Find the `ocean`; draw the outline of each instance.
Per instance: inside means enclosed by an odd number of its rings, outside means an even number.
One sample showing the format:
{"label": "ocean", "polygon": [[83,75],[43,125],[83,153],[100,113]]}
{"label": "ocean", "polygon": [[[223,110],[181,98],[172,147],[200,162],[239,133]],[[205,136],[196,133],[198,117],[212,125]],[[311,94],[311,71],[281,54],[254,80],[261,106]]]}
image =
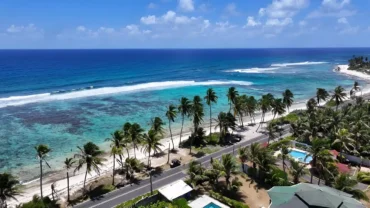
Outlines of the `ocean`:
{"label": "ocean", "polygon": [[[229,86],[235,86],[240,93],[258,97],[268,92],[280,97],[284,89],[289,89],[294,93],[296,102],[304,102],[315,94],[316,88],[320,87],[332,91],[336,86],[341,85],[348,89],[353,85],[354,78],[333,72],[333,68],[338,64],[344,64],[354,55],[370,55],[370,48],[333,48],[329,49],[225,49],[117,50],[0,50],[0,169],[15,174],[22,180],[29,180],[38,176],[39,172],[34,145],[47,144],[53,149],[48,160],[52,168],[45,171],[56,171],[62,169],[65,157],[73,155],[77,150],[76,146],[81,146],[88,141],[93,141],[104,149],[109,148],[105,141],[113,131],[121,128],[124,122],[137,122],[147,129],[151,118],[159,116],[165,119],[165,109],[170,104],[178,105],[180,97],[184,96],[190,99],[195,95],[205,96],[206,91],[210,86],[217,92],[219,99],[213,110],[215,116],[220,111],[228,109],[226,93]],[[180,126],[180,117],[173,126],[177,130]],[[204,120],[208,123],[208,110],[206,110]],[[187,131],[191,122],[187,119],[186,129]],[[366,81],[357,80],[364,86]]]}

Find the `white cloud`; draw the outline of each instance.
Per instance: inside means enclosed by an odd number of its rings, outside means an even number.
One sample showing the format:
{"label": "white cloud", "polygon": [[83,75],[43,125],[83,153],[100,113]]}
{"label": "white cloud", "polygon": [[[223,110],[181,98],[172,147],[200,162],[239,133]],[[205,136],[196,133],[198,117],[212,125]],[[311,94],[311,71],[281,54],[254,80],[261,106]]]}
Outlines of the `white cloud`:
{"label": "white cloud", "polygon": [[272,3],[265,8],[260,8],[259,13],[260,16],[267,15],[271,18],[288,18],[292,17],[300,10],[304,8],[309,4],[309,0],[273,0]]}
{"label": "white cloud", "polygon": [[323,0],[319,8],[310,13],[307,17],[310,18],[329,17],[347,17],[356,14],[356,11],[350,9],[350,0]]}
{"label": "white cloud", "polygon": [[228,31],[228,30],[236,27],[236,26],[229,23],[229,21],[224,21],[226,22],[216,22],[215,26],[216,24],[216,26],[214,30],[218,32],[224,32]]}
{"label": "white cloud", "polygon": [[260,25],[262,24],[260,22],[255,20],[254,17],[250,16],[248,16],[247,20],[247,24],[244,26],[252,27],[254,27]]}
{"label": "white cloud", "polygon": [[179,5],[178,5],[180,9],[186,12],[194,11],[194,4],[193,0],[179,0]]}
{"label": "white cloud", "polygon": [[357,34],[357,33],[359,29],[359,27],[357,26],[353,27],[350,26],[346,27],[342,29],[340,29],[339,33],[342,34]]}
{"label": "white cloud", "polygon": [[343,24],[348,24],[348,22],[346,18],[344,17],[340,18],[337,20],[338,23]]}
{"label": "white cloud", "polygon": [[86,27],[84,26],[79,26],[75,29],[77,30],[75,31],[82,32],[86,31]]}
{"label": "white cloud", "polygon": [[154,9],[158,7],[157,6],[156,4],[151,2],[152,3],[149,3],[147,7],[150,9]]}
{"label": "white cloud", "polygon": [[20,26],[12,25],[8,28],[7,29],[6,31],[9,33],[13,33],[30,32],[34,32],[38,30],[38,28],[36,28],[34,24],[29,24],[25,26],[21,25]]}
{"label": "white cloud", "polygon": [[166,14],[165,13],[162,17],[165,22],[173,21],[175,19],[176,15],[176,13],[170,10],[170,12],[169,10]]}
{"label": "white cloud", "polygon": [[235,3],[230,3],[225,7],[225,11],[227,15],[237,16],[240,15],[240,12],[237,11],[237,7]]}
{"label": "white cloud", "polygon": [[111,34],[115,32],[115,29],[114,28],[100,27],[98,30],[98,32],[106,33]]}
{"label": "white cloud", "polygon": [[208,20],[203,20],[203,25],[204,23],[203,28],[204,29],[206,29],[210,27],[210,21]]}
{"label": "white cloud", "polygon": [[307,23],[307,22],[303,20],[299,22],[300,27],[301,26],[305,26]]}
{"label": "white cloud", "polygon": [[157,19],[155,15],[148,15],[150,16],[143,17],[142,16],[140,20],[141,22],[141,23],[149,25],[151,24],[155,24],[157,23]]}
{"label": "white cloud", "polygon": [[293,23],[293,20],[290,18],[286,18],[281,20],[277,19],[268,19],[266,22],[266,26],[286,26]]}
{"label": "white cloud", "polygon": [[44,30],[35,26],[34,24],[30,24],[26,25],[11,25],[6,29],[4,33],[0,33],[1,36],[12,38],[16,38],[14,39],[21,38],[18,40],[27,40],[25,39],[39,40],[44,38]]}

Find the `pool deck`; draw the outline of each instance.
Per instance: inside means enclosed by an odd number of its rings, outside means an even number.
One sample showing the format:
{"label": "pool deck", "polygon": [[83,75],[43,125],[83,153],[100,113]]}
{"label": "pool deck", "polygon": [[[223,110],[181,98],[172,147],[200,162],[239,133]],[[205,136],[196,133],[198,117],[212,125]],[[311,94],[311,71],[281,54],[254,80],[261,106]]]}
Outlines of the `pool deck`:
{"label": "pool deck", "polygon": [[[298,152],[306,154],[308,154],[308,152],[306,151],[294,148],[288,148],[289,150]],[[277,151],[274,153],[275,158],[276,157],[277,157],[281,154],[281,150]],[[309,162],[303,162],[301,161],[297,158],[292,157],[293,159],[297,161],[302,163],[309,164]],[[305,167],[308,168],[308,167],[309,166]]]}
{"label": "pool deck", "polygon": [[207,206],[208,204],[212,203],[222,208],[230,208],[230,207],[225,205],[218,201],[206,195],[204,195],[200,197],[193,201],[188,204],[191,208],[203,208]]}

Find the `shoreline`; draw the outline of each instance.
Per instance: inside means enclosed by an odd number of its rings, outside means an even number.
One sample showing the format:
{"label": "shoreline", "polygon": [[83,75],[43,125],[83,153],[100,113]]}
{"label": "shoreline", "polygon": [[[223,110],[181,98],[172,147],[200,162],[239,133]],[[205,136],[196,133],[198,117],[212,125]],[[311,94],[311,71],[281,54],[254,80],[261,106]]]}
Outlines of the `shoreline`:
{"label": "shoreline", "polygon": [[[44,196],[48,196],[51,195],[51,185],[55,183],[56,190],[61,199],[65,201],[66,189],[67,188],[66,181],[66,171],[63,169],[59,170],[51,171],[45,174],[43,178],[44,183],[43,184]],[[111,177],[112,173],[112,167],[113,165],[112,158],[109,153],[109,149],[104,149],[108,147],[107,142],[98,144],[101,149],[105,151],[104,158],[107,159],[101,169],[101,174],[99,175],[94,172],[92,174],[87,176],[86,185],[101,177]],[[23,183],[24,187],[22,196],[17,197],[18,202],[12,200],[7,204],[13,205],[30,201],[35,194],[39,194],[39,178],[35,178]],[[71,174],[70,179],[70,191],[71,195],[82,188],[84,177],[84,168],[75,174]],[[246,137],[242,140],[247,140],[255,137],[262,133],[254,131],[255,127],[256,126],[250,127],[246,125],[250,122],[250,117],[243,117],[245,125],[248,129],[237,133],[244,135],[242,136]],[[370,81],[370,75],[364,77],[364,73],[353,71],[349,71],[347,65],[338,65],[341,69],[340,73],[364,79]],[[308,99],[298,101],[290,108],[290,112],[297,110],[306,109],[306,103]],[[191,133],[191,122],[189,122],[184,127],[182,137],[182,141],[187,140]],[[162,148],[162,152],[167,152],[169,142],[172,145],[169,135],[167,135],[161,140]],[[175,144],[175,148],[178,148],[179,140],[179,135],[180,129],[173,129],[173,139]],[[146,164],[147,156],[138,149],[136,153],[138,159]],[[208,135],[209,132],[209,118],[204,118],[204,122],[202,126]],[[370,88],[367,86],[362,86],[363,93],[363,97],[366,97],[370,95]],[[160,158],[153,157],[152,162],[152,166],[160,166]],[[259,110],[255,115],[256,123],[258,124],[261,117]],[[271,112],[265,115],[265,121],[270,121],[272,118]],[[218,130],[213,128],[216,126],[212,124],[212,132],[217,132]],[[130,149],[130,155],[133,155],[133,149]],[[346,100],[350,100],[349,96]],[[217,115],[213,115],[214,119]],[[123,156],[126,157],[126,152]],[[166,131],[169,130],[165,127]]]}

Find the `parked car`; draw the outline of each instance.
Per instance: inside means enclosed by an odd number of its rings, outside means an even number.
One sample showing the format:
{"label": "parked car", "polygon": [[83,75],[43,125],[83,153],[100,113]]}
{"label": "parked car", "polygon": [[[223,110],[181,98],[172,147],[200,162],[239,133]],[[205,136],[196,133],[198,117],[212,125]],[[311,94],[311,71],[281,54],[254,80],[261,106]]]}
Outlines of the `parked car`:
{"label": "parked car", "polygon": [[173,168],[181,165],[181,161],[177,159],[173,159],[170,164],[170,167]]}

